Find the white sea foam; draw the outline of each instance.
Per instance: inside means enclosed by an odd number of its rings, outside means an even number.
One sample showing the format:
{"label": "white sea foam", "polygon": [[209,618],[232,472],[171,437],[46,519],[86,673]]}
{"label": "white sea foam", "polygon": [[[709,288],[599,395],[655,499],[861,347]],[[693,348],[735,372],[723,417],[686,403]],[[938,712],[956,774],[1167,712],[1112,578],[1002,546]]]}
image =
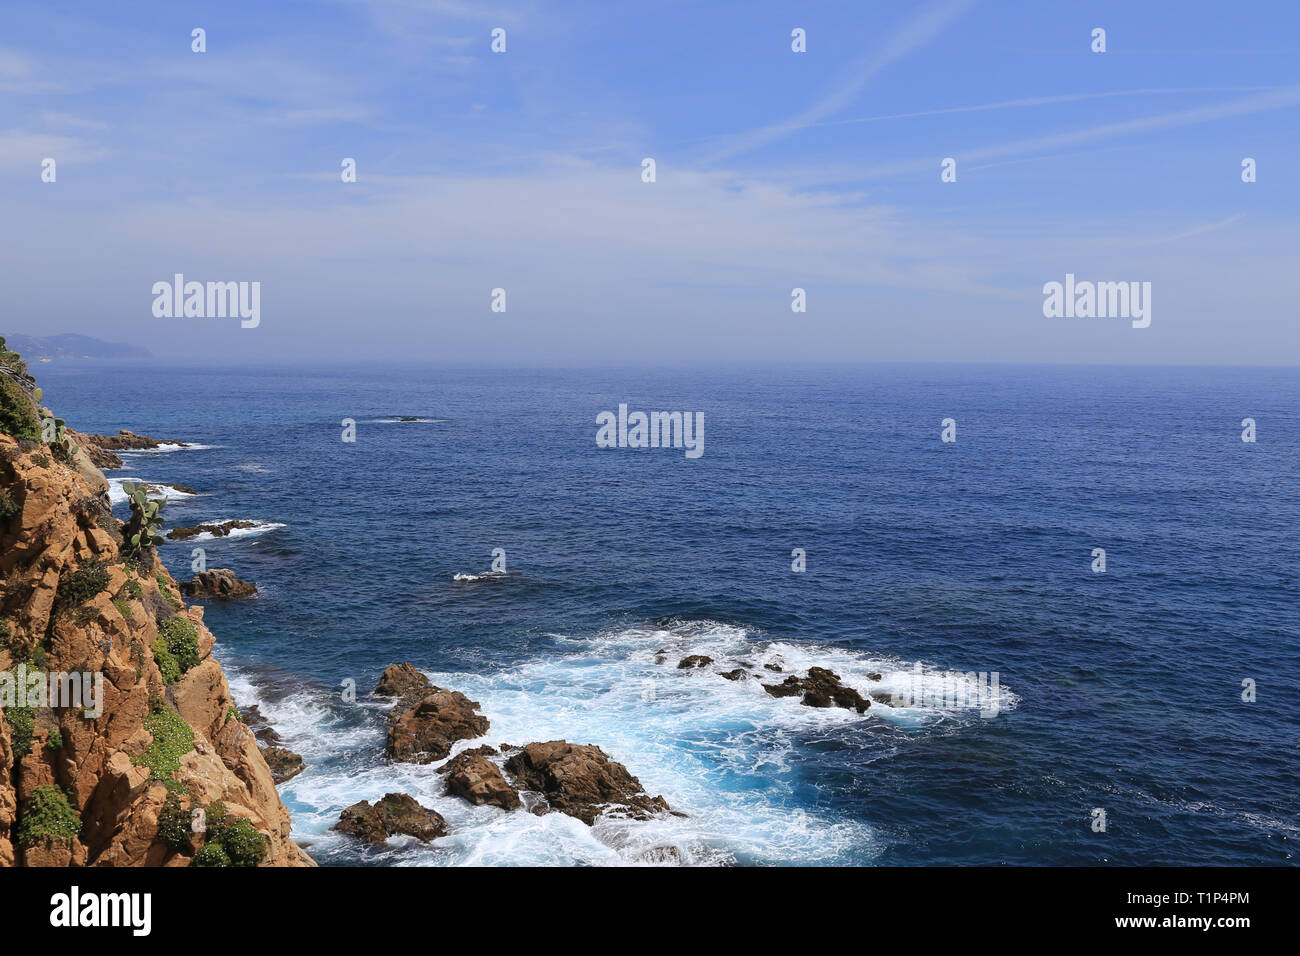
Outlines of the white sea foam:
{"label": "white sea foam", "polygon": [[510,573],[505,571],[487,571],[485,572],[470,573],[460,572],[453,575],[452,580],[456,582],[467,583],[501,580],[510,577]]}
{"label": "white sea foam", "polygon": [[[287,527],[286,523],[258,521],[251,519],[245,520],[253,520],[253,527],[231,529],[226,535],[215,535],[206,531],[184,540],[188,542],[221,541],[240,539],[263,534],[267,532]],[[219,525],[235,519],[221,518],[196,522],[196,524]]]}
{"label": "white sea foam", "polygon": [[145,456],[169,453],[179,451],[193,451],[210,450],[221,446],[191,443],[187,444],[169,443],[161,443],[153,448],[127,449],[118,450],[114,453],[125,460],[140,456]]}
{"label": "white sea foam", "polygon": [[[668,628],[626,628],[583,639],[565,638],[563,648],[507,669],[485,673],[429,673],[430,680],[479,701],[492,726],[487,736],[458,744],[457,748],[559,739],[596,744],[636,775],[649,793],[662,795],[687,817],[662,816],[648,821],[601,818],[593,828],[562,814],[536,815],[475,806],[447,794],[436,767],[383,761],[383,715],[391,703],[360,697],[368,717],[341,728],[337,705],[305,694],[261,706],[288,746],[304,756],[309,768],[282,788],[293,813],[295,836],[323,851],[359,852],[355,842],[330,830],[344,807],[394,791],[406,792],[446,817],[452,834],[428,845],[394,840],[380,858],[391,865],[585,864],[620,865],[763,863],[839,863],[868,858],[876,851],[876,839],[867,824],[808,807],[807,791],[818,784],[802,750],[810,739],[833,737],[865,746],[887,723],[911,733],[949,732],[981,722],[974,711],[912,711],[875,704],[864,714],[838,708],[806,708],[795,698],[773,699],[761,687],[813,666],[828,667],[861,693],[886,692],[914,676],[910,663],[843,649],[757,640],[743,628],[709,622],[691,622]],[[717,663],[706,669],[678,670],[677,661],[689,654],[707,654]],[[717,671],[749,666],[756,677],[733,683]],[[1000,707],[1010,711],[1018,699],[1003,687]],[[237,699],[252,699],[234,678]],[[764,670],[764,663],[780,664],[783,674]],[[320,769],[333,756],[335,770]]]}
{"label": "white sea foam", "polygon": [[199,497],[199,495],[181,491],[163,484],[157,484],[138,477],[115,478],[108,478],[110,503],[114,505],[126,502],[128,497],[122,489],[122,483],[148,484],[153,486],[147,492],[150,499],[164,498],[169,501],[182,500]]}

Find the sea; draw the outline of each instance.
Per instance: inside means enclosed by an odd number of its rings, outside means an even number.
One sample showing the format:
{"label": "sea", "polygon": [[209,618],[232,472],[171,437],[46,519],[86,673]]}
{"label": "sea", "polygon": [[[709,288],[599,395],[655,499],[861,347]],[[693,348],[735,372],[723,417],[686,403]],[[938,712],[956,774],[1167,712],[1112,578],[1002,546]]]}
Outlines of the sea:
{"label": "sea", "polygon": [[[177,579],[190,578],[195,549],[260,588],[253,600],[207,604],[206,618],[239,706],[256,705],[307,768],[280,788],[298,841],[323,865],[1293,865],[1300,834],[1300,369],[873,365],[594,369],[438,367],[227,368],[57,361],[34,369],[48,405],[80,432],[131,431],[190,444],[124,455],[124,468],[109,473],[120,517],[123,479],[185,485],[165,507],[165,528],[239,518],[257,524],[227,537],[165,543],[159,554]],[[556,740],[598,745],[685,816],[596,822],[476,806],[447,794],[437,768],[384,759],[386,703],[369,695],[385,666],[404,661],[479,703],[492,728],[464,746]],[[445,816],[451,833],[426,845],[405,837],[373,849],[331,830],[347,805],[404,791]],[[598,447],[597,417],[619,409],[703,413],[703,455],[678,448]],[[817,665],[877,700],[864,714],[771,696],[761,686]],[[678,660],[702,653],[715,665],[681,670]],[[719,672],[736,666],[756,676],[733,682]]]}

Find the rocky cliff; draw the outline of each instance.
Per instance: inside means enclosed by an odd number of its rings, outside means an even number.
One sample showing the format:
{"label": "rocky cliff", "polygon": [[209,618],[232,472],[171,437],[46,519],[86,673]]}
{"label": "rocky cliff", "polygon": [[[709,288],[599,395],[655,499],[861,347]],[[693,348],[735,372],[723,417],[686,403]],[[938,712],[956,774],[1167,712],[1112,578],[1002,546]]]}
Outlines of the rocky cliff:
{"label": "rocky cliff", "polygon": [[[19,359],[0,344],[0,707],[0,865],[314,865],[290,839],[290,820],[253,734],[236,711],[200,607],[187,607],[152,547],[133,550],[123,541],[122,523],[111,516],[105,479],[83,450],[69,441],[58,445],[40,433],[40,395]],[[81,696],[70,695],[80,681]]]}

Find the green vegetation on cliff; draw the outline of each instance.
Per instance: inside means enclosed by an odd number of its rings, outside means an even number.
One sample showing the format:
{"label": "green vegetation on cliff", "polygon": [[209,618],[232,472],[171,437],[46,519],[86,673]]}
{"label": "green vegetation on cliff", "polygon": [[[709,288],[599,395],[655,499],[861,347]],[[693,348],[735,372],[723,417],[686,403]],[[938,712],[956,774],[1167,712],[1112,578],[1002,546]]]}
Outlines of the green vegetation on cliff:
{"label": "green vegetation on cliff", "polygon": [[20,847],[27,848],[39,843],[56,842],[68,844],[80,833],[82,823],[78,813],[71,805],[65,793],[54,785],[36,787],[27,810],[21,815],[16,830],[17,842]]}
{"label": "green vegetation on cliff", "polygon": [[150,780],[161,781],[172,792],[183,792],[183,787],[173,776],[180,768],[181,758],[195,748],[194,730],[175,711],[159,700],[152,705],[150,714],[144,720],[144,726],[154,739],[147,750],[132,761],[137,765],[150,767]]}

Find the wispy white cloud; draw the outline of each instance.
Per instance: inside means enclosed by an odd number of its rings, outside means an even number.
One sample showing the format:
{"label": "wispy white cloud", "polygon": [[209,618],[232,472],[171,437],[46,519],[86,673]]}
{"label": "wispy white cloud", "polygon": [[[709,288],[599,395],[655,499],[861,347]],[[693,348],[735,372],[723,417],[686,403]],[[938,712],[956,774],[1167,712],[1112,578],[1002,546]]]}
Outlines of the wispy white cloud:
{"label": "wispy white cloud", "polygon": [[93,162],[107,158],[113,154],[111,149],[80,137],[67,136],[16,128],[0,131],[0,168],[20,174],[25,171],[31,175],[33,181],[37,181],[40,174],[40,163],[46,157],[54,158],[60,165]]}
{"label": "wispy white cloud", "polygon": [[[982,168],[999,164],[982,162],[1028,156],[1053,150],[1136,136],[1146,133],[1207,123],[1300,106],[1300,86],[1266,87],[1267,92],[1226,102],[1060,132],[977,148],[957,149],[950,152],[964,169]],[[826,164],[766,170],[769,176],[805,186],[834,183],[841,184],[889,178],[937,167],[938,157],[926,156],[868,166],[839,164]]]}
{"label": "wispy white cloud", "polygon": [[729,137],[717,150],[703,158],[708,163],[735,156],[775,141],[801,129],[807,128],[849,106],[877,75],[894,63],[915,51],[937,36],[971,6],[974,0],[946,0],[928,7],[918,16],[911,19],[899,30],[890,36],[882,46],[861,58],[845,71],[818,102],[785,122]]}

